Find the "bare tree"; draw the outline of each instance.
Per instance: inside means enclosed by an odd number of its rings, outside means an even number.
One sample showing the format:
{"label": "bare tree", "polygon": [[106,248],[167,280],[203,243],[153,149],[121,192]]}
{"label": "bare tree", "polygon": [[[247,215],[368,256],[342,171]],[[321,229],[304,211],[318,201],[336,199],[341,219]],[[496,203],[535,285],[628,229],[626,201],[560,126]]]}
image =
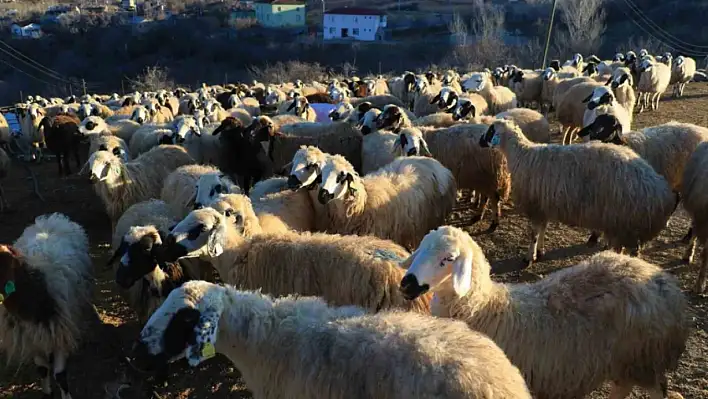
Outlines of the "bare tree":
{"label": "bare tree", "polygon": [[448,29],[451,34],[456,42],[457,46],[465,46],[467,43],[468,28],[462,17],[458,13],[454,13],[452,21],[451,20],[448,25]]}
{"label": "bare tree", "polygon": [[602,45],[602,36],[606,29],[605,20],[606,15],[603,8],[605,0],[561,0],[558,4],[561,14],[561,19],[567,30],[556,35],[556,46],[559,51],[561,56],[568,57],[571,53],[579,53],[587,55],[597,50]]}
{"label": "bare tree", "polygon": [[174,88],[174,82],[169,77],[169,71],[167,68],[163,68],[159,66],[155,66],[151,67],[147,67],[142,74],[133,79],[128,79],[133,90],[140,91],[155,91],[164,89],[166,90],[170,90]]}

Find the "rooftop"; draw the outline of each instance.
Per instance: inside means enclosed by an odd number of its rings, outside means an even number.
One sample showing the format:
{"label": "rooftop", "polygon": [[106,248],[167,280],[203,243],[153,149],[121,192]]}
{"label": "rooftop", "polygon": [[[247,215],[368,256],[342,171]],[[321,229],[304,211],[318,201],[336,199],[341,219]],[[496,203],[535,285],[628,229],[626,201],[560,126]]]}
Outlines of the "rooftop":
{"label": "rooftop", "polygon": [[326,11],[325,14],[350,15],[374,15],[381,16],[385,15],[385,12],[378,10],[368,8],[354,7],[341,7]]}
{"label": "rooftop", "polygon": [[305,5],[305,0],[257,0],[256,3],[276,4],[289,5]]}

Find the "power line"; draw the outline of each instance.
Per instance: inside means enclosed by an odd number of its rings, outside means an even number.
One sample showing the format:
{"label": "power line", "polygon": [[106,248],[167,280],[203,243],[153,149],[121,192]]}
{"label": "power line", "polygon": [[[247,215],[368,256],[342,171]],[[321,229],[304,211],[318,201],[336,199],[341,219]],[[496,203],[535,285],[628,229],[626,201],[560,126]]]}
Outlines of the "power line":
{"label": "power line", "polygon": [[696,45],[686,42],[674,36],[670,33],[654,22],[647,16],[643,13],[639,7],[631,0],[625,0],[629,7],[633,9],[639,16],[642,19],[646,22],[656,30],[666,37],[670,39],[669,41],[673,41],[679,43],[684,46],[700,48],[701,49],[708,49],[708,46]]}
{"label": "power line", "polygon": [[57,87],[56,85],[48,82],[35,76],[20,69],[5,60],[1,58],[0,57],[0,62],[23,74],[33,79],[53,87]]}
{"label": "power line", "polygon": [[634,24],[651,37],[659,42],[663,45],[670,48],[687,54],[688,55],[693,55],[701,57],[708,56],[708,53],[703,53],[693,50],[687,50],[684,48],[668,43],[664,40],[655,36],[655,35],[646,28],[635,19],[630,14],[623,10],[623,11],[630,19]]}

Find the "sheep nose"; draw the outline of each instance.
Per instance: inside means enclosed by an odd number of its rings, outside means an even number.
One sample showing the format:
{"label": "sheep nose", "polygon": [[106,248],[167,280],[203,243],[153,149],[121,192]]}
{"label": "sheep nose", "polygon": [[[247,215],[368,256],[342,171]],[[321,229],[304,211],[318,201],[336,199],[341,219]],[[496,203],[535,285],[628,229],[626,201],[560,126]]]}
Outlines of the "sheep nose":
{"label": "sheep nose", "polygon": [[321,204],[325,205],[326,204],[334,198],[334,195],[329,193],[325,190],[324,189],[320,189],[318,195],[318,200]]}
{"label": "sheep nose", "polygon": [[287,183],[288,187],[292,190],[296,190],[300,188],[301,187],[301,183],[295,174],[291,174],[288,179]]}
{"label": "sheep nose", "polygon": [[99,180],[100,179],[96,176],[92,174],[89,178],[90,183],[93,184],[97,183]]}
{"label": "sheep nose", "polygon": [[416,148],[412,148],[407,152],[407,156],[414,156],[418,155],[418,149]]}
{"label": "sheep nose", "polygon": [[194,204],[194,210],[196,210],[204,208],[203,204],[197,202],[197,203]]}
{"label": "sheep nose", "polygon": [[427,284],[420,285],[418,281],[416,276],[412,274],[406,274],[401,281],[399,289],[406,300],[412,300],[427,292],[429,289],[429,285]]}
{"label": "sheep nose", "polygon": [[371,128],[368,126],[362,126],[361,129],[361,133],[364,135],[370,134],[371,132]]}
{"label": "sheep nose", "polygon": [[330,118],[334,121],[335,121],[339,120],[340,116],[338,112],[334,112],[330,114]]}

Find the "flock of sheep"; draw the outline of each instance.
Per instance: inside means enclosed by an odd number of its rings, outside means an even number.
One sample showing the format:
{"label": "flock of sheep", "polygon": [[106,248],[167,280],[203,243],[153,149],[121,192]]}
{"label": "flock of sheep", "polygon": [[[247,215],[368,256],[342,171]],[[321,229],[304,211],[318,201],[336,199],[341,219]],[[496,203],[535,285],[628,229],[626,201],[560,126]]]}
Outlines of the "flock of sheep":
{"label": "flock of sheep", "polygon": [[[255,398],[579,398],[612,381],[611,399],[625,398],[636,385],[648,391],[651,398],[682,397],[668,389],[666,374],[677,367],[691,329],[687,300],[673,276],[639,258],[642,246],[662,232],[680,201],[693,219],[685,259],[691,262],[697,241],[708,242],[708,128],[673,122],[632,132],[632,114],[657,109],[662,94],[673,84],[673,95],[679,97],[697,69],[689,57],[653,56],[644,51],[616,55],[613,61],[580,56],[540,71],[508,66],[462,74],[453,71],[319,82],[215,86],[111,96],[91,95],[63,100],[37,97],[16,106],[22,131],[12,133],[0,119],[0,140],[7,150],[42,158],[45,147],[56,156],[60,175],[70,174],[73,154],[78,172],[87,174],[112,223],[112,265],[117,288],[144,327],[130,360],[166,379],[168,363],[184,357],[194,366],[220,352],[232,361]],[[43,393],[51,394],[54,379],[64,399],[71,398],[65,363],[80,343],[84,317],[92,308],[92,265],[85,230],[62,214],[40,215],[14,243],[0,246],[0,350],[14,363],[34,362],[40,372]],[[501,222],[502,204],[512,198],[515,209],[529,219],[533,235],[525,261],[541,259],[549,221],[592,230],[588,243],[611,248],[531,284],[494,283],[484,251],[466,231],[444,224],[462,189],[469,191],[479,222],[491,207],[490,235]],[[550,144],[549,112],[562,124],[563,144]],[[708,256],[704,248],[696,291],[704,291]],[[0,148],[0,177],[11,161]],[[88,162],[81,161],[82,145],[88,141]]]}

